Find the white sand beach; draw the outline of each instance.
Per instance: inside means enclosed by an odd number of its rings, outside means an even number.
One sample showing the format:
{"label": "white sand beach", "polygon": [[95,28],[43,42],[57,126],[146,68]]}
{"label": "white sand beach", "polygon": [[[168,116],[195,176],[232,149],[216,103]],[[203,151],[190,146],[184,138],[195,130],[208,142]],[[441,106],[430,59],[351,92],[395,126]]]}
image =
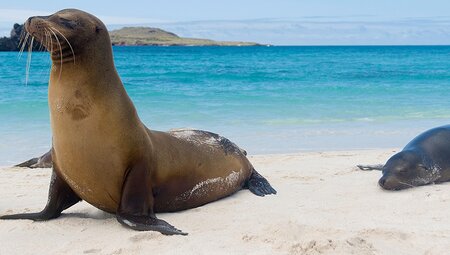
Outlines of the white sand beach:
{"label": "white sand beach", "polygon": [[[249,157],[257,170],[267,178],[278,191],[278,195],[261,198],[243,190],[227,198],[195,209],[174,213],[157,214],[158,217],[189,233],[189,236],[165,236],[155,232],[138,232],[125,228],[118,223],[113,215],[103,212],[84,202],[80,203],[65,211],[60,218],[46,222],[18,221],[0,221],[0,254],[398,254],[447,254],[450,246],[450,183],[426,186],[397,192],[383,191],[376,185],[381,173],[377,171],[363,172],[354,167],[360,163],[372,164],[385,162],[395,150],[377,150],[322,152],[309,152],[293,154],[254,156]],[[38,211],[45,205],[51,169],[39,169],[2,168],[0,174],[0,215],[12,213]]]}

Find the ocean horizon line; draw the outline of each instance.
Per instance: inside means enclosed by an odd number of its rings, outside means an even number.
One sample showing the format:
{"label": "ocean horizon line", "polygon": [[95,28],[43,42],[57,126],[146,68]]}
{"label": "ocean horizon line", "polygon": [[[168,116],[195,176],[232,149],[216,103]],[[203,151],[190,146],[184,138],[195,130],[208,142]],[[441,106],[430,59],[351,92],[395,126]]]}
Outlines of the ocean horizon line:
{"label": "ocean horizon line", "polygon": [[270,44],[262,43],[258,43],[259,45],[244,46],[234,45],[221,46],[213,45],[207,45],[203,46],[199,45],[162,45],[164,46],[158,45],[113,45],[113,47],[197,47],[201,48],[210,47],[224,48],[228,47],[232,48],[236,48],[243,47],[241,48],[266,47],[449,47],[450,43],[448,44],[372,44],[359,44],[355,45],[345,44],[340,45],[338,44],[321,44],[301,45],[303,44],[296,45]]}

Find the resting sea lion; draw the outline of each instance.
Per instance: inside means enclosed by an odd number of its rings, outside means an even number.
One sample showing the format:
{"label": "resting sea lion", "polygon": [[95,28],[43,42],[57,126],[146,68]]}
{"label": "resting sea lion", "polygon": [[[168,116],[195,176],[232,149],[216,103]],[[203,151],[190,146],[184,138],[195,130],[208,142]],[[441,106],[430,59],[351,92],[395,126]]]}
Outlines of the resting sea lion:
{"label": "resting sea lion", "polygon": [[224,137],[209,132],[194,130],[183,130],[164,132],[150,130],[140,121],[135,108],[126,92],[114,66],[110,39],[105,25],[93,15],[74,9],[66,9],[49,16],[30,17],[25,24],[26,31],[51,52],[52,65],[49,86],[49,106],[53,140],[51,156],[53,163],[53,172],[47,205],[41,212],[3,216],[2,219],[21,219],[46,220],[58,217],[62,211],[83,200],[102,210],[115,214],[120,223],[136,230],[154,230],[166,234],[185,234],[166,222],[156,218],[155,212],[171,212],[197,207],[230,195],[244,187],[260,196],[277,193],[263,177],[257,173],[241,149]]}
{"label": "resting sea lion", "polygon": [[434,128],[419,135],[406,145],[403,150],[390,158],[385,165],[369,166],[357,166],[364,170],[383,170],[383,175],[378,183],[383,188],[389,190],[397,190],[434,183],[446,182],[450,180],[450,125]]}

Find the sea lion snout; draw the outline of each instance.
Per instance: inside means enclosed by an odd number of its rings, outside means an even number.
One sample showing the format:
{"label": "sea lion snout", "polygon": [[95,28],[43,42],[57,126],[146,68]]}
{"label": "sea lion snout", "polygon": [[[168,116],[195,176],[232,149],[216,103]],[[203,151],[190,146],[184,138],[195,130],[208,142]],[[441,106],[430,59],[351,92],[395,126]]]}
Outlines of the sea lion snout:
{"label": "sea lion snout", "polygon": [[399,185],[398,181],[394,180],[396,179],[392,177],[382,176],[384,177],[381,177],[378,183],[380,187],[386,190],[394,190],[398,189]]}
{"label": "sea lion snout", "polygon": [[379,179],[378,183],[380,187],[386,190],[400,190],[409,188],[414,186],[411,184],[409,184],[409,182],[405,180],[401,180],[398,176],[392,175],[384,175]]}
{"label": "sea lion snout", "polygon": [[40,31],[42,30],[42,22],[45,17],[43,16],[35,16],[28,18],[26,22],[25,23],[25,30],[34,37],[35,37],[40,41],[41,38],[40,33],[41,35]]}
{"label": "sea lion snout", "polygon": [[380,178],[379,183],[378,181],[379,186],[383,188],[385,184],[386,180],[387,179],[383,176],[384,177]]}

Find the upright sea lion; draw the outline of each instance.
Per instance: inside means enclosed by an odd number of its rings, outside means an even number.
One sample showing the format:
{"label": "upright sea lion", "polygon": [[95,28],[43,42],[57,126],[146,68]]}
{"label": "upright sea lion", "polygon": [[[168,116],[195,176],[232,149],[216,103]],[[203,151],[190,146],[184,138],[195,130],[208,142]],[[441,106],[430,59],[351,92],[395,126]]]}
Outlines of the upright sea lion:
{"label": "upright sea lion", "polygon": [[172,212],[197,207],[230,195],[244,187],[260,196],[277,193],[263,177],[257,173],[241,149],[224,137],[209,132],[194,130],[183,130],[164,132],[150,130],[140,121],[135,108],[126,92],[114,66],[110,39],[105,25],[93,15],[74,9],[66,9],[49,16],[29,18],[25,25],[26,31],[51,52],[52,65],[49,86],[49,104],[53,143],[52,153],[53,172],[47,205],[41,212],[3,216],[2,219],[21,219],[46,220],[58,217],[63,211],[83,199],[101,210],[116,214],[117,220],[124,225],[136,230],[154,230],[166,234],[185,234],[166,222],[156,218],[155,212]]}
{"label": "upright sea lion", "polygon": [[363,170],[382,170],[383,175],[378,183],[383,188],[389,190],[398,190],[434,183],[446,182],[450,180],[450,125],[434,128],[423,133],[416,137],[404,147],[402,151],[396,154],[389,159],[385,165],[369,166],[357,166]]}

